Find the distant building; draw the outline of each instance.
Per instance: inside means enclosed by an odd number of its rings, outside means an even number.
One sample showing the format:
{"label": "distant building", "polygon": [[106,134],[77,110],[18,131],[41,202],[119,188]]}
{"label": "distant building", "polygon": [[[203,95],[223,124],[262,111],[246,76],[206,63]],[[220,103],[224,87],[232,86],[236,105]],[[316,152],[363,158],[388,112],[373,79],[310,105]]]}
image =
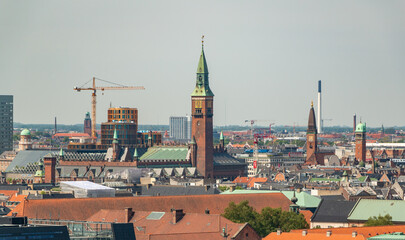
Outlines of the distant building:
{"label": "distant building", "polygon": [[117,130],[118,140],[121,145],[133,145],[137,144],[137,140],[138,132],[137,133],[138,125],[138,110],[135,108],[120,107],[118,108],[108,108],[108,122],[101,124],[101,144],[106,145],[111,145],[114,139],[113,140],[114,131]]}
{"label": "distant building", "polygon": [[31,133],[28,129],[24,129],[20,134],[19,150],[25,150],[32,149]]}
{"label": "distant building", "polygon": [[90,114],[88,111],[85,116],[84,123],[84,133],[90,134],[88,135],[91,136],[91,121]]}
{"label": "distant building", "polygon": [[191,140],[191,117],[188,116],[184,117],[175,117],[171,116],[169,121],[170,133],[170,138],[174,140]]}
{"label": "distant building", "polygon": [[0,95],[0,117],[1,115],[0,122],[0,154],[5,151],[9,151],[13,150],[13,96],[11,95]]}

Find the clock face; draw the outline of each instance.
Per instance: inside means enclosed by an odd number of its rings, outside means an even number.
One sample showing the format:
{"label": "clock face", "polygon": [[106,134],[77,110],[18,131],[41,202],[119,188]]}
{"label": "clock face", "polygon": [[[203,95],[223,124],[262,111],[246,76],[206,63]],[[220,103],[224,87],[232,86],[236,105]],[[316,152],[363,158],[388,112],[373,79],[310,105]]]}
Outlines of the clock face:
{"label": "clock face", "polygon": [[200,100],[196,101],[195,102],[195,108],[202,108],[202,101]]}
{"label": "clock face", "polygon": [[314,141],[314,137],[313,136],[309,136],[308,139],[309,142],[313,142]]}

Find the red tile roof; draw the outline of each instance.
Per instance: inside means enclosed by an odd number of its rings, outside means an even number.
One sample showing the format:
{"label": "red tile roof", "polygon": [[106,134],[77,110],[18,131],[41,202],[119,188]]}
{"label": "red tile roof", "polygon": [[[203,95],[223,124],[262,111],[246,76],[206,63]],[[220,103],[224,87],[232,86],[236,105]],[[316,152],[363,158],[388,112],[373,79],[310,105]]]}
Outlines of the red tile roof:
{"label": "red tile roof", "polygon": [[[341,228],[337,228],[329,229],[331,228],[317,229],[309,229],[308,232],[311,233],[325,233],[330,230],[332,231],[332,234],[350,234],[355,231],[359,234],[363,235],[367,238],[372,237],[378,235],[391,233],[398,232],[405,232],[405,225],[390,225],[389,226],[385,226],[363,227],[357,227]],[[292,232],[302,232],[302,230],[292,230]]]}
{"label": "red tile roof", "polygon": [[[135,211],[132,218],[130,220],[134,225],[134,229],[137,239],[177,239],[215,239],[222,240],[225,238],[221,235],[222,229],[226,227],[226,232],[231,237],[238,233],[242,228],[246,227],[245,224],[234,223],[223,217],[217,214],[187,213],[177,223],[173,223],[173,214],[170,212],[161,212],[162,215],[160,219],[151,220],[147,218],[151,211]],[[113,210],[103,209],[98,212],[85,221],[123,222],[126,222],[124,218],[125,214],[125,210]]]}
{"label": "red tile roof", "polygon": [[276,208],[280,207],[284,210],[288,210],[291,203],[289,199],[285,197],[283,193],[265,193],[261,194],[243,194],[221,195],[202,195],[182,196],[130,197],[100,198],[66,199],[55,199],[27,200],[20,203],[13,211],[17,213],[17,216],[26,216],[29,218],[39,218],[48,219],[53,216],[60,219],[71,220],[84,220],[96,213],[101,209],[121,209],[126,207],[130,207],[135,211],[156,211],[169,212],[171,208],[182,209],[187,213],[204,213],[206,209],[210,210],[211,214],[222,214],[224,210],[228,206],[231,201],[238,203],[245,200],[258,211],[265,207],[269,207]]}
{"label": "red tile roof", "polygon": [[252,187],[250,188],[254,187],[254,183],[259,182],[257,183],[262,183],[267,182],[268,178],[264,178],[254,177],[255,178],[251,178],[248,183],[247,186],[248,187]]}
{"label": "red tile roof", "polygon": [[[277,232],[272,232],[262,240],[293,240],[291,239],[298,240],[322,240],[326,239],[331,240],[366,240],[367,238],[362,235],[358,235],[354,238],[351,233],[349,234],[335,234],[332,230],[332,234],[328,237],[326,236],[326,232],[324,233],[314,233],[310,232],[304,236],[301,229],[300,232],[288,232],[282,233],[279,235],[277,235]],[[332,229],[328,229],[326,230],[330,230]]]}

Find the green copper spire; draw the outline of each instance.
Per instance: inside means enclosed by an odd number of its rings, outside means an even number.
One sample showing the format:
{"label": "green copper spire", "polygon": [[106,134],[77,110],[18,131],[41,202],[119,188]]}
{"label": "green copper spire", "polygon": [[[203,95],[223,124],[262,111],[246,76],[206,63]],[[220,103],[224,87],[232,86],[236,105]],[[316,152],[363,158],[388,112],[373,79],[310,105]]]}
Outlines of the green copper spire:
{"label": "green copper spire", "polygon": [[62,147],[60,150],[59,156],[62,157],[64,156],[64,153]]}
{"label": "green copper spire", "polygon": [[135,148],[133,157],[136,158],[138,158],[138,155],[137,148]]}
{"label": "green copper spire", "polygon": [[192,96],[214,96],[214,95],[210,89],[209,84],[208,69],[207,62],[205,56],[204,49],[204,45],[202,45],[202,49],[197,69],[196,85],[194,90],[191,95]]}
{"label": "green copper spire", "polygon": [[112,143],[118,143],[118,135],[116,129],[114,129],[114,134],[113,139],[114,139]]}
{"label": "green copper spire", "polygon": [[221,130],[220,136],[220,140],[224,140],[223,132]]}

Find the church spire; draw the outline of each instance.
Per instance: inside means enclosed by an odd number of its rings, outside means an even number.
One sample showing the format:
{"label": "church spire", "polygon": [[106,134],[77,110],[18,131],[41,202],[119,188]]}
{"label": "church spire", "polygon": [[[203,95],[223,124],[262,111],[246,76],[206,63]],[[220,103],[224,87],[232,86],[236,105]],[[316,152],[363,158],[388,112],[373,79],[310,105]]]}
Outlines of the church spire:
{"label": "church spire", "polygon": [[196,85],[194,90],[191,95],[192,96],[214,96],[209,86],[209,80],[208,73],[209,75],[207,63],[205,56],[204,49],[204,36],[202,36],[202,49],[197,69]]}
{"label": "church spire", "polygon": [[307,133],[316,133],[317,131],[315,116],[315,114],[313,106],[313,102],[311,102],[311,108],[309,114],[308,122],[308,126]]}

